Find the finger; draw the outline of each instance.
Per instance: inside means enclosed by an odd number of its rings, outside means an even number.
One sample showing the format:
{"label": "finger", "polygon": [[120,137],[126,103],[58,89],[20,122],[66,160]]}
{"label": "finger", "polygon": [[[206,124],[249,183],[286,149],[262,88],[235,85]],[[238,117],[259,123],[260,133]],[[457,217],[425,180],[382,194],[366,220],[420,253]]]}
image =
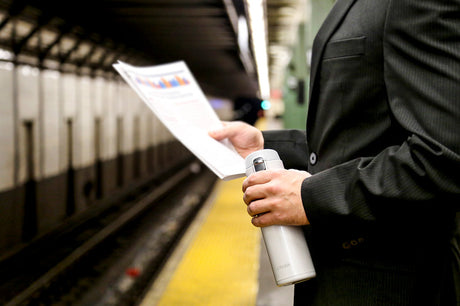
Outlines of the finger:
{"label": "finger", "polygon": [[251,220],[251,222],[254,226],[259,227],[261,227],[261,222],[260,220],[261,216],[254,216]]}
{"label": "finger", "polygon": [[271,179],[272,171],[268,170],[266,171],[256,172],[247,177],[243,182],[242,187],[243,192],[246,192],[247,188],[257,185],[268,183]]}
{"label": "finger", "polygon": [[259,200],[264,199],[267,197],[266,189],[265,191],[264,185],[254,185],[247,188],[243,195],[243,200],[248,206],[251,202]]}
{"label": "finger", "polygon": [[226,132],[222,129],[216,129],[208,131],[208,135],[217,140],[222,140],[226,138],[227,138]]}
{"label": "finger", "polygon": [[221,127],[211,130],[207,133],[216,140],[221,140],[226,138],[230,138],[234,136],[238,131],[238,124],[235,122],[224,122],[223,120]]}
{"label": "finger", "polygon": [[269,211],[262,205],[258,205],[260,204],[264,204],[260,201],[254,201],[247,206],[247,210],[248,214],[252,217],[261,215],[266,213]]}
{"label": "finger", "polygon": [[272,217],[273,214],[271,213],[267,213],[263,214],[255,215],[251,220],[251,222],[254,226],[259,227],[264,227],[269,226],[275,224]]}

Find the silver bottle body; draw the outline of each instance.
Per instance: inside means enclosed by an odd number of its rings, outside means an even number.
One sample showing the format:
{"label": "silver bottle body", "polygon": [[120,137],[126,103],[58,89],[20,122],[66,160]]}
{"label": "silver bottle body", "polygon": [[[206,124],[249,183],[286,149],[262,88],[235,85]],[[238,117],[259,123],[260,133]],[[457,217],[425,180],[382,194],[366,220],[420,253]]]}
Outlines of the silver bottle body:
{"label": "silver bottle body", "polygon": [[[307,244],[301,227],[297,226],[274,225],[261,228],[263,238],[268,254],[277,286],[284,286],[293,284],[314,278],[316,274]],[[257,171],[280,169],[285,169],[276,151],[268,149],[258,151],[254,152],[246,157],[246,177]]]}

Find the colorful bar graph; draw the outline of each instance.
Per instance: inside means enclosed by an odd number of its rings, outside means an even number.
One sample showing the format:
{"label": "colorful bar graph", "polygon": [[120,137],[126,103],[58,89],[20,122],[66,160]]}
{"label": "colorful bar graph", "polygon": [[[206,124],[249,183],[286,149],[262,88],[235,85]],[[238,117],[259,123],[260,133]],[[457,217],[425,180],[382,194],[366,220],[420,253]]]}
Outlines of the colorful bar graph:
{"label": "colorful bar graph", "polygon": [[146,77],[142,78],[136,76],[136,80],[139,84],[151,87],[157,89],[163,89],[172,88],[187,85],[191,83],[185,78],[177,75],[173,75],[175,76],[171,78],[165,78],[157,79],[159,78],[154,79]]}

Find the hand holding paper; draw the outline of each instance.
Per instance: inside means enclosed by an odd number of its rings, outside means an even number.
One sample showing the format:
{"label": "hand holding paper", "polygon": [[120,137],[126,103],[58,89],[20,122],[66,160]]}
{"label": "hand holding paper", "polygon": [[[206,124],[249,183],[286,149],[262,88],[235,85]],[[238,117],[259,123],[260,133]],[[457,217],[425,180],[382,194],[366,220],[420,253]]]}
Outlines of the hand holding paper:
{"label": "hand holding paper", "polygon": [[256,128],[248,124],[241,122],[223,122],[224,126],[218,129],[211,130],[209,133],[213,138],[217,140],[221,140],[228,139],[234,145],[237,152],[244,158],[248,155],[255,151],[262,150],[264,147],[264,140],[261,132]]}

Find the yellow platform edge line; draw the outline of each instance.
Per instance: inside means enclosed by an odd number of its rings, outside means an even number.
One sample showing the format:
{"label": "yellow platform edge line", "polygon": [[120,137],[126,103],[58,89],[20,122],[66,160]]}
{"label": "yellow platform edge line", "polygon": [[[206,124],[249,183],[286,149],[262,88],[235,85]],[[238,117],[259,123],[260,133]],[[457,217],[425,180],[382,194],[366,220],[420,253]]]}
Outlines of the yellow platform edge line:
{"label": "yellow platform edge line", "polygon": [[215,187],[207,199],[174,250],[149,290],[145,296],[140,306],[146,306],[157,305],[163,294],[180,262],[184,256],[201,227],[207,217],[212,206],[214,206],[219,188]]}
{"label": "yellow platform edge line", "polygon": [[241,187],[243,179],[225,182],[220,180],[214,189],[213,193],[203,207],[174,252],[163,270],[142,302],[141,306],[206,305],[225,305],[252,306],[256,305],[258,286],[258,277],[260,246],[260,230],[252,226],[243,202]]}

